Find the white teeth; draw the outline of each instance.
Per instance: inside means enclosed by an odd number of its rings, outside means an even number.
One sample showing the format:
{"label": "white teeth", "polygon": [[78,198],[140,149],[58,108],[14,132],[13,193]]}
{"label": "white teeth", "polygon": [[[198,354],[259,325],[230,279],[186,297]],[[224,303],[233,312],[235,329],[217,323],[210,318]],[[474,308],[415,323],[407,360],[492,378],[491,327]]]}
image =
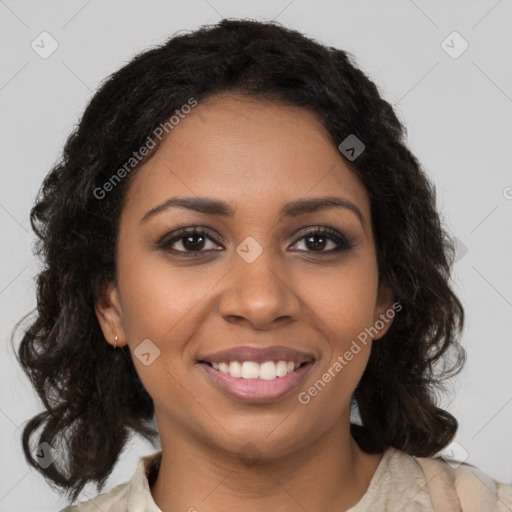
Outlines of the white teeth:
{"label": "white teeth", "polygon": [[[288,363],[284,361],[279,361],[275,366],[276,372],[276,376],[279,377],[283,377],[287,375],[288,371]],[[291,371],[293,371],[295,366],[293,362],[290,362],[291,368],[290,372]]]}
{"label": "white teeth", "polygon": [[283,360],[276,362],[268,361],[261,364],[251,361],[245,361],[241,363],[237,361],[215,363],[211,363],[213,368],[231,376],[237,378],[269,380],[273,380],[279,377],[284,377],[289,373],[293,372],[296,368],[296,364],[292,361],[287,362]]}
{"label": "white teeth", "polygon": [[263,380],[273,380],[277,377],[276,370],[276,366],[274,362],[264,362],[263,364],[259,365],[259,378]]}
{"label": "white teeth", "polygon": [[242,366],[238,361],[234,361],[229,364],[229,371],[230,375],[237,378],[241,378],[242,376]]}
{"label": "white teeth", "polygon": [[226,374],[229,373],[229,366],[226,362],[223,362],[219,363],[219,369],[221,372]]}
{"label": "white teeth", "polygon": [[260,366],[258,363],[249,361],[245,361],[242,365],[241,370],[241,377],[247,379],[254,379],[259,377],[260,371]]}

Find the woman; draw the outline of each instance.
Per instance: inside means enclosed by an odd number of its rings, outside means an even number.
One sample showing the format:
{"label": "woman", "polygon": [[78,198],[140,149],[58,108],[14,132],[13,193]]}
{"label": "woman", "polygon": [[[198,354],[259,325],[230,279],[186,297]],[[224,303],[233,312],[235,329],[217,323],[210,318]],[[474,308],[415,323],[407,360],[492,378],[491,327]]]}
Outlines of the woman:
{"label": "woman", "polygon": [[[75,502],[86,483],[95,482],[101,491],[132,431],[161,444],[161,450],[142,458],[132,479],[66,511],[278,510],[339,511],[401,510],[408,511],[505,511],[512,505],[512,486],[493,481],[472,466],[434,457],[455,438],[457,420],[436,404],[435,391],[462,368],[466,355],[456,339],[464,324],[464,309],[448,284],[454,250],[436,212],[434,188],[404,143],[402,127],[390,106],[344,51],[324,46],[278,24],[226,19],[216,25],[171,38],[166,44],[140,54],[101,85],[66,145],[61,162],[48,175],[30,216],[45,266],[38,279],[37,316],[23,337],[17,356],[47,408],[25,426],[22,442],[27,461]],[[39,427],[37,454],[32,454],[29,441]],[[41,465],[36,458],[49,456],[51,463]],[[149,426],[155,418],[158,432]]]}

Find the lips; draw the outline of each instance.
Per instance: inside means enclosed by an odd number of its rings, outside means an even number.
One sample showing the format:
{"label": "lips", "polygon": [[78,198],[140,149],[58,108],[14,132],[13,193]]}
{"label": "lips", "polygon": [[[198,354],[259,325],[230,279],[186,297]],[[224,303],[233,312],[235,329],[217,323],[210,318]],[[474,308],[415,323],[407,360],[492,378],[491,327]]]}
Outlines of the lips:
{"label": "lips", "polygon": [[264,348],[260,347],[242,346],[224,350],[203,356],[197,362],[211,384],[238,401],[255,403],[272,402],[282,399],[290,394],[301,385],[316,361],[314,354],[279,345]]}

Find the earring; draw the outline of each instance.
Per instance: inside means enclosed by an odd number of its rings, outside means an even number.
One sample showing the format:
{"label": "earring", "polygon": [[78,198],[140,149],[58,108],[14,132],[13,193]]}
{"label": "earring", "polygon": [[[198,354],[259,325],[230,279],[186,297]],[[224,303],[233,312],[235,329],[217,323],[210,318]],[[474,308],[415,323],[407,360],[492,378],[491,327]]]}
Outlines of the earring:
{"label": "earring", "polygon": [[114,349],[115,348],[116,350],[117,346],[118,336],[116,334],[115,338],[114,342],[115,341]]}

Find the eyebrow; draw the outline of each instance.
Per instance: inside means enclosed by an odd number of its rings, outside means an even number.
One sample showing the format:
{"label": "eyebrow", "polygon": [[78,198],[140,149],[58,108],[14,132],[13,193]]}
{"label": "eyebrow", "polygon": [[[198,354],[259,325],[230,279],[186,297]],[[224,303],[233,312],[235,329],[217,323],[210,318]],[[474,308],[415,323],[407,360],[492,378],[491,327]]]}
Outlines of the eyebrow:
{"label": "eyebrow", "polygon": [[[171,197],[149,210],[142,218],[140,223],[144,222],[155,215],[172,207],[178,207],[187,209],[210,215],[226,217],[232,218],[235,213],[235,209],[227,203],[216,199],[204,197]],[[348,200],[340,197],[331,196],[316,198],[305,198],[289,202],[282,207],[279,217],[279,221],[286,217],[294,217],[323,210],[329,208],[343,208],[355,213],[364,228],[364,217],[359,208],[354,204]]]}

